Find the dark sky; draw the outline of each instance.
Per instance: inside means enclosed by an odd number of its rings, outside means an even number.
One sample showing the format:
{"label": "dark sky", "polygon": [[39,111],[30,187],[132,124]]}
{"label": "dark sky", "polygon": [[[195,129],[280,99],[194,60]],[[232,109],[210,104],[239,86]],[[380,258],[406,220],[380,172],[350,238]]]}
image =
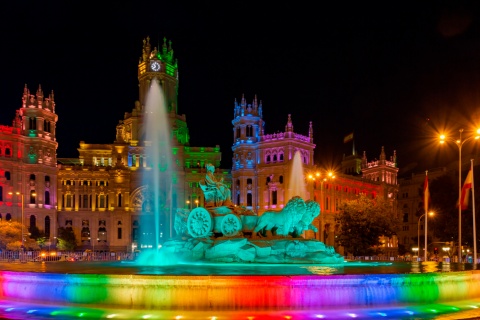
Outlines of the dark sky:
{"label": "dark sky", "polygon": [[33,93],[40,83],[45,94],[54,89],[58,119],[58,157],[78,157],[77,148],[81,140],[90,143],[112,143],[115,138],[115,126],[133,106],[138,97],[137,66],[144,38],[150,36],[153,45],[162,44],[164,36],[170,40],[179,62],[179,113],[186,113],[192,146],[220,146],[223,153],[222,167],[231,168],[232,121],[234,100],[240,100],[243,93],[250,104],[255,94],[262,101],[266,133],[283,131],[288,115],[292,115],[295,131],[307,136],[309,120],[313,122],[317,164],[323,168],[338,163],[351,146],[343,144],[343,137],[354,130],[356,150],[361,153],[365,150],[370,161],[377,158],[383,145],[389,157],[396,149],[400,169],[419,170],[442,165],[458,156],[458,149],[453,146],[441,149],[437,143],[435,131],[449,129],[457,136],[460,126],[467,130],[480,121],[480,3],[476,1],[409,1],[359,2],[353,5],[348,2],[272,1],[148,1],[5,1],[0,4],[0,93],[1,99],[0,123],[10,125],[16,111],[21,105],[21,97],[25,83]]}

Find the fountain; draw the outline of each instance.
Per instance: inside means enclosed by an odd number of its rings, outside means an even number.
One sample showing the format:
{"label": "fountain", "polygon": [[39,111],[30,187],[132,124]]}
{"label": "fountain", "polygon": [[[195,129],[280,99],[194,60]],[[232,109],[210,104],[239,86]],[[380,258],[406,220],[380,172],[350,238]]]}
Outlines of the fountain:
{"label": "fountain", "polygon": [[138,258],[138,263],[143,264],[157,265],[164,262],[159,249],[161,245],[161,241],[165,234],[169,234],[168,226],[169,226],[168,212],[173,205],[172,200],[175,190],[172,186],[172,151],[170,139],[170,126],[166,109],[166,104],[163,92],[157,80],[153,78],[147,97],[145,109],[143,131],[144,138],[146,149],[146,158],[149,163],[143,175],[143,184],[146,189],[147,198],[144,202],[142,206],[141,224],[143,229],[138,246],[142,249],[142,253]]}
{"label": "fountain", "polygon": [[[144,133],[153,153],[147,157],[152,164],[145,181],[150,196],[143,206],[145,218],[142,222],[150,227],[142,241],[145,248],[137,261],[131,263],[113,262],[59,262],[38,264],[32,263],[17,265],[10,263],[1,263],[0,282],[0,316],[15,315],[19,318],[60,319],[142,318],[179,319],[219,318],[230,319],[306,319],[321,318],[344,319],[356,317],[363,318],[432,318],[441,314],[459,312],[480,306],[480,272],[468,269],[465,264],[411,263],[383,263],[347,262],[331,248],[316,240],[301,238],[302,232],[312,227],[311,222],[321,212],[314,201],[304,201],[305,189],[293,186],[289,189],[290,199],[283,210],[265,212],[260,218],[248,209],[232,205],[229,192],[222,181],[215,178],[213,166],[207,166],[207,176],[199,183],[205,196],[205,207],[198,207],[191,211],[180,209],[175,213],[175,238],[162,241],[163,226],[167,224],[164,213],[172,209],[169,200],[175,192],[172,188],[168,169],[171,165],[169,144],[163,137],[168,136],[166,118],[161,112],[163,97],[159,84],[153,81],[146,109],[146,129]],[[303,173],[294,173],[291,183],[303,186]],[[298,170],[299,153],[293,159],[292,170]]]}

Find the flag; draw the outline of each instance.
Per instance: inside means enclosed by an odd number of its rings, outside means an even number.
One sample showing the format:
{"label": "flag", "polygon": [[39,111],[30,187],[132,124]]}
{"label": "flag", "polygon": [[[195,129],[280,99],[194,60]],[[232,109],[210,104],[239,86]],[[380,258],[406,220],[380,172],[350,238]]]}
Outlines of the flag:
{"label": "flag", "polygon": [[349,134],[344,137],[344,143],[348,143],[348,142],[353,140],[353,132]]}
{"label": "flag", "polygon": [[428,209],[430,201],[429,185],[428,182],[428,177],[426,174],[424,185],[424,206],[425,214],[429,213],[428,212]]}
{"label": "flag", "polygon": [[461,192],[460,200],[461,210],[466,210],[468,207],[470,190],[472,187],[473,177],[472,170],[470,169],[468,174],[462,187]]}

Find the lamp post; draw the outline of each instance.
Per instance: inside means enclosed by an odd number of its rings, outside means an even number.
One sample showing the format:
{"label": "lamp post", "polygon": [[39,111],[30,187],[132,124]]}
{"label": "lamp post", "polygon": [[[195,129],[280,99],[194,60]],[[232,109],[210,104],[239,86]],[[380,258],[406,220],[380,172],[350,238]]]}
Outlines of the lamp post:
{"label": "lamp post", "polygon": [[[459,152],[459,165],[458,169],[459,173],[459,182],[458,187],[459,192],[458,201],[460,201],[461,196],[462,185],[461,180],[461,157],[462,147],[464,143],[472,139],[478,140],[480,137],[480,129],[476,129],[476,135],[473,135],[462,140],[462,134],[464,130],[462,127],[459,131],[459,140],[451,140],[457,145]],[[458,260],[460,264],[462,261],[462,240],[461,233],[462,235],[461,227],[462,223],[461,222],[462,209],[461,208],[460,202],[458,204],[459,225],[458,246]],[[444,144],[446,140],[446,136],[442,134],[440,137],[440,144]]]}
{"label": "lamp post", "polygon": [[[417,238],[418,252],[417,259],[420,259],[420,222],[422,218],[427,214],[425,213],[421,215],[418,220],[417,234]],[[427,261],[427,235],[428,231],[427,228],[427,224],[425,224],[425,237],[424,260]],[[427,213],[431,216],[433,216],[434,213],[432,212]],[[425,221],[427,218],[426,216],[426,218]]]}
{"label": "lamp post", "polygon": [[[319,236],[319,240],[321,240],[323,235],[323,228],[324,210],[326,207],[326,203],[324,191],[324,182],[329,181],[327,180],[335,179],[335,174],[331,171],[326,172],[326,177],[322,178],[321,177],[321,173],[317,171],[313,174],[311,173],[307,175],[308,179],[314,182],[317,180],[315,179],[320,179],[320,203],[321,211],[319,224],[320,224],[318,229],[319,229],[320,234]],[[326,239],[323,239],[323,242],[326,243]]]}
{"label": "lamp post", "polygon": [[199,200],[197,198],[195,201],[196,205],[197,208],[199,204]]}

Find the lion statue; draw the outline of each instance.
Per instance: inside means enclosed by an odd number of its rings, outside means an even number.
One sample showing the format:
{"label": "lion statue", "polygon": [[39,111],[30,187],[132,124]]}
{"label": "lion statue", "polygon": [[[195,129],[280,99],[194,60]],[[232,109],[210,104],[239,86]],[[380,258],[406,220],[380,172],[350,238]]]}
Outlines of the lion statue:
{"label": "lion statue", "polygon": [[266,211],[259,217],[253,233],[255,235],[262,230],[266,230],[267,236],[273,236],[272,232],[275,232],[275,235],[286,237],[295,230],[295,228],[305,214],[307,209],[305,202],[301,197],[295,196],[289,200],[283,209],[276,211]]}
{"label": "lion statue", "polygon": [[292,235],[294,238],[299,237],[304,231],[309,230],[313,230],[314,232],[318,232],[318,229],[312,224],[315,218],[320,215],[320,205],[316,201],[312,200],[308,200],[305,202],[306,210],[304,214],[301,218],[299,222],[294,226],[294,230]]}

